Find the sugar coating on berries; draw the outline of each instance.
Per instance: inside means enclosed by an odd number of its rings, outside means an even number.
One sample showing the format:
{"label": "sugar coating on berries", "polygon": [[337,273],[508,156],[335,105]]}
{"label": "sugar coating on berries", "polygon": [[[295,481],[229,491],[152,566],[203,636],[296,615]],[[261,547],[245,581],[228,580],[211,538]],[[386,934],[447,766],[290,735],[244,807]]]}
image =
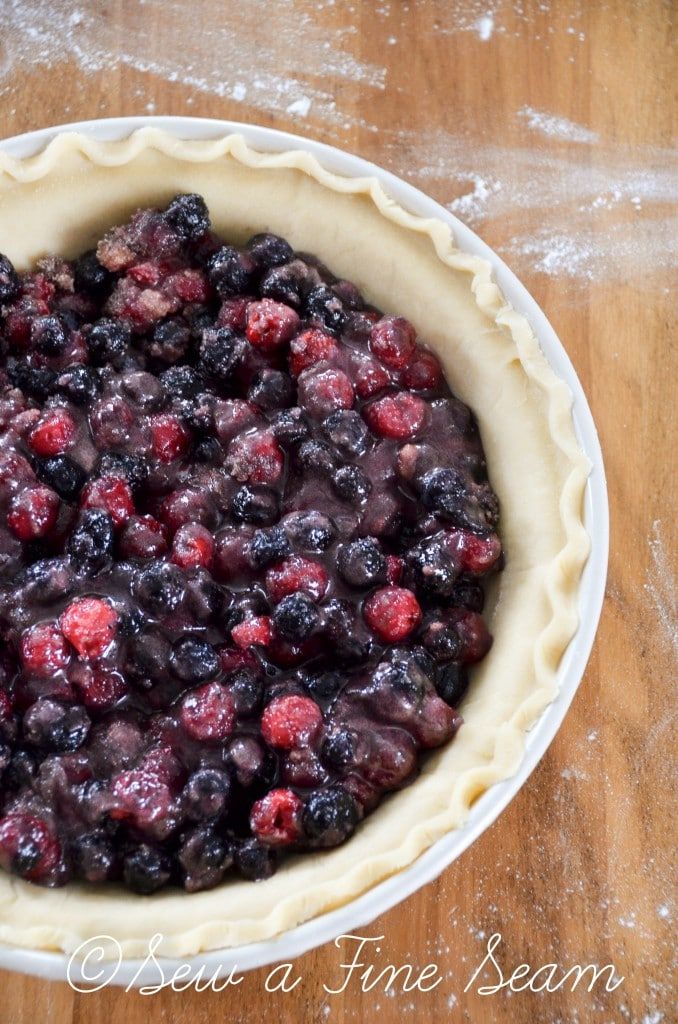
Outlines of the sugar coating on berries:
{"label": "sugar coating on berries", "polygon": [[220,682],[210,682],[192,691],[185,696],[181,704],[180,719],[183,727],[190,737],[196,740],[209,743],[222,741],[232,734],[235,721],[235,705],[230,692]]}
{"label": "sugar coating on berries", "polygon": [[288,342],[298,330],[300,325],[300,320],[296,311],[288,306],[266,298],[258,302],[252,302],[247,308],[245,333],[248,340],[252,345],[265,352],[273,351]]}
{"label": "sugar coating on berries", "polygon": [[363,414],[371,430],[378,436],[403,440],[415,437],[425,426],[429,417],[429,409],[425,402],[419,397],[408,392],[400,392],[394,395],[389,395],[375,401],[365,407]]}

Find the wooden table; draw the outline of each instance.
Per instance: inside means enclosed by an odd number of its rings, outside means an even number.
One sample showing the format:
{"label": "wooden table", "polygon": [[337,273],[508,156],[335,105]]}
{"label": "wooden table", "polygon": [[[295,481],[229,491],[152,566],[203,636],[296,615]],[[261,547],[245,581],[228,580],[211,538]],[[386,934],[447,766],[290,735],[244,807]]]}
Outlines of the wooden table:
{"label": "wooden table", "polygon": [[[54,48],[62,63],[36,64],[46,37],[27,44],[32,2],[0,34],[0,121],[3,136],[79,118],[155,112],[253,120],[341,145],[396,171],[466,216],[489,243],[504,252],[549,316],[575,364],[593,409],[605,455],[612,512],[612,545],[607,597],[594,654],[572,709],[546,757],[505,813],[441,878],[360,932],[385,938],[366,964],[438,964],[443,980],[431,993],[347,992],[329,997],[322,986],[339,987],[341,952],[329,944],[294,965],[304,979],[291,994],[266,995],[263,971],[249,975],[239,988],[222,993],[166,992],[147,998],[113,989],[80,996],[67,987],[3,973],[1,1020],[9,1024],[38,1020],[44,1024],[259,1021],[447,1020],[543,1024],[574,1022],[668,1023],[672,1017],[673,919],[670,755],[675,736],[670,673],[676,656],[675,592],[669,560],[674,533],[676,459],[670,411],[675,402],[675,341],[671,355],[671,270],[676,261],[669,202],[676,193],[676,154],[671,152],[670,3],[648,0],[532,2],[282,2],[269,4],[214,0],[190,5],[119,2],[80,4],[63,40],[58,5],[52,5]],[[495,931],[504,937],[497,955],[507,974],[518,964],[612,964],[624,981],[609,995],[603,988],[482,995],[462,992]],[[188,66],[199,45],[203,63]],[[109,50],[93,59],[100,38]],[[330,40],[325,67],[321,40]]]}

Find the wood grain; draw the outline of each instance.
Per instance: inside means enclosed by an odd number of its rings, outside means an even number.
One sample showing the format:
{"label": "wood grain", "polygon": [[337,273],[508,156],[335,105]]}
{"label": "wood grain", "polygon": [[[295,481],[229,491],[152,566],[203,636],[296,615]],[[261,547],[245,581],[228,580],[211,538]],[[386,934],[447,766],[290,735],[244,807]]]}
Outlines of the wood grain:
{"label": "wood grain", "polygon": [[[146,998],[112,989],[78,996],[66,986],[3,973],[0,1018],[5,1023],[148,1024],[173,1020],[202,1024],[266,1019],[347,1022],[378,1019],[384,1024],[421,1019],[521,1024],[591,1021],[654,1024],[673,1020],[673,830],[669,813],[676,725],[671,706],[675,643],[665,625],[675,597],[666,560],[675,549],[675,335],[671,346],[672,285],[666,260],[621,280],[593,275],[575,280],[522,267],[522,276],[562,337],[589,397],[605,454],[612,513],[612,545],[607,598],[595,650],[574,705],[546,757],[505,813],[441,878],[360,932],[383,937],[381,954],[369,953],[367,964],[438,963],[444,980],[432,993],[347,992],[330,998],[322,988],[339,984],[341,952],[330,945],[302,957],[294,967],[304,980],[291,994],[265,994],[265,972],[251,973],[239,988],[221,993],[164,993]],[[676,117],[668,86],[676,67],[671,50],[671,4],[659,2],[494,3],[494,34],[484,43],[476,31],[446,29],[454,4],[428,2],[326,5],[323,16],[328,33],[350,30],[355,57],[386,67],[386,89],[375,92],[352,80],[325,78],[349,127],[247,106],[130,68],[86,72],[71,62],[29,71],[18,64],[0,96],[0,122],[3,136],[78,118],[154,112],[252,120],[330,141],[405,174],[418,165],[417,138],[423,132],[464,138],[468,153],[494,139],[502,143],[503,176],[511,181],[513,147],[544,146],[538,132],[528,136],[514,114],[525,106],[566,116],[598,133],[605,144],[578,150],[581,168],[604,171],[612,145],[636,153],[640,168],[647,153],[670,147]],[[502,966],[612,962],[624,981],[611,995],[596,989],[482,996],[463,990],[494,931],[502,932]],[[101,5],[122,46],[131,18],[146,17],[149,40],[163,46],[163,7],[119,2]],[[239,10],[237,0],[206,0],[195,8],[200,31]],[[550,212],[524,206],[516,214],[524,232],[539,231]],[[492,246],[507,241],[507,222],[499,217],[486,219],[480,232]],[[460,187],[431,176],[426,189],[447,203]],[[314,16],[315,3],[288,3],[289,17]],[[592,245],[601,227],[591,214]],[[562,142],[563,153],[571,160],[573,146]]]}

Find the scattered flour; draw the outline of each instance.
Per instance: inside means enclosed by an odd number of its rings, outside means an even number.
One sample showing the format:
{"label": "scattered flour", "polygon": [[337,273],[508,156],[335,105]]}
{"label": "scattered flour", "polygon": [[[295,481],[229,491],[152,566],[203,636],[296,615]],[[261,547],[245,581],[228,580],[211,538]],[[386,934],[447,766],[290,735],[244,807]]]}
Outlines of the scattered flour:
{"label": "scattered flour", "polygon": [[649,544],[651,563],[646,576],[645,590],[654,605],[665,645],[674,655],[678,652],[678,600],[675,576],[672,569],[670,545],[665,542],[661,521],[655,520],[653,524]]}
{"label": "scattered flour", "polygon": [[538,111],[531,106],[524,106],[518,112],[518,117],[525,119],[529,128],[545,136],[562,140],[562,141],[589,144],[599,141],[599,137],[597,133],[564,117]]}
{"label": "scattered flour", "polygon": [[[222,9],[218,22],[203,25],[194,8],[177,0],[146,0],[132,8],[123,42],[102,5],[79,5],[71,0],[1,0],[0,5],[0,87],[20,69],[31,70],[73,60],[85,75],[124,67],[258,108],[305,117],[313,103],[315,112],[328,123],[346,126],[351,120],[336,108],[333,83],[345,80],[373,90],[385,88],[385,68],[356,58],[343,44],[351,29],[339,30],[324,23],[322,4],[312,15],[300,11],[294,0],[279,0],[274,4],[258,0]],[[165,30],[154,39],[148,32],[148,18],[162,12]],[[2,39],[11,39],[11,46],[3,46]]]}
{"label": "scattered flour", "polygon": [[494,16],[490,11],[488,13],[479,18],[476,24],[477,31],[479,39],[484,42],[488,41],[492,36],[494,29]]}

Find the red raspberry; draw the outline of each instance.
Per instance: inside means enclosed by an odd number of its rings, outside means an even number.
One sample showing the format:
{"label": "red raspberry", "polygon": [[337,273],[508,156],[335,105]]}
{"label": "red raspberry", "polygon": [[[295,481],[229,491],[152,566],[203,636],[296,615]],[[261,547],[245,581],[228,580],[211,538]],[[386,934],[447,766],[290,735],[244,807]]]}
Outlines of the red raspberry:
{"label": "red raspberry", "polygon": [[250,826],[253,833],[264,843],[278,846],[289,845],[302,837],[301,817],[303,808],[303,801],[292,790],[279,788],[271,790],[262,798],[253,804],[250,815]]}
{"label": "red raspberry", "polygon": [[249,545],[254,530],[248,526],[237,528],[226,528],[215,537],[215,574],[224,581],[231,581],[240,577],[250,577],[251,567],[248,555]]}
{"label": "red raspberry", "polygon": [[238,481],[262,484],[274,484],[280,479],[284,466],[284,455],[272,431],[255,431],[250,433],[238,435],[230,442],[224,464],[229,473]]}
{"label": "red raspberry", "polygon": [[47,536],[54,527],[57,521],[60,505],[59,499],[56,493],[49,488],[42,486],[26,488],[11,500],[7,517],[7,523],[10,529],[19,540],[27,542]]}
{"label": "red raspberry", "polygon": [[321,600],[327,591],[329,580],[327,572],[322,564],[300,556],[293,555],[269,569],[266,574],[266,587],[272,601],[277,604],[284,597],[298,591],[303,591],[317,601]]}
{"label": "red raspberry", "polygon": [[405,368],[402,379],[405,387],[414,390],[433,390],[439,385],[442,378],[442,371],[439,361],[433,353],[424,350],[420,350],[411,363]]}
{"label": "red raspberry", "polygon": [[247,649],[242,650],[237,648],[229,647],[221,647],[218,652],[221,662],[223,673],[228,676],[238,671],[243,668],[250,669],[255,672],[259,672],[261,668],[260,664],[253,652]]}
{"label": "red raspberry", "polygon": [[27,460],[15,451],[0,452],[0,501],[5,501],[19,490],[29,484],[37,482],[34,471]]}
{"label": "red raspberry", "polygon": [[125,558],[133,558],[146,559],[157,558],[166,552],[168,547],[163,526],[152,515],[135,516],[126,521],[119,540],[119,547],[121,555]]}
{"label": "red raspberry", "polygon": [[173,539],[172,552],[172,561],[183,568],[199,567],[210,568],[214,557],[214,539],[212,535],[205,527],[195,523],[189,523],[180,527]]}
{"label": "red raspberry", "polygon": [[68,646],[64,637],[60,630],[57,622],[52,621],[35,624],[22,635],[20,653],[24,674],[47,678],[67,666],[70,659]]}
{"label": "red raspberry", "polygon": [[457,620],[457,632],[462,645],[461,660],[468,665],[482,660],[488,652],[492,644],[492,637],[481,615],[471,611],[464,611]]}
{"label": "red raspberry", "polygon": [[94,597],[83,597],[73,601],[61,615],[60,624],[63,634],[75,648],[80,656],[87,659],[98,658],[105,654],[114,639],[119,616],[107,601]]}
{"label": "red raspberry", "polygon": [[323,719],[320,707],[310,698],[293,694],[274,698],[264,709],[261,719],[261,732],[264,739],[270,746],[285,750],[308,746],[316,736],[322,725]]}
{"label": "red raspberry", "polygon": [[395,586],[389,586],[378,590],[365,601],[363,612],[366,623],[380,638],[389,643],[397,643],[405,640],[420,623],[422,615],[420,606],[413,592],[407,589]]}
{"label": "red raspberry", "polygon": [[111,791],[115,804],[109,813],[112,819],[130,819],[134,826],[142,830],[147,830],[155,824],[166,820],[170,816],[173,802],[171,790],[158,774],[151,770],[143,768],[139,768],[120,773],[113,781]]}
{"label": "red raspberry", "polygon": [[62,408],[56,408],[44,414],[29,435],[28,442],[33,451],[37,454],[44,457],[58,455],[70,449],[74,444],[77,432],[76,424],[68,412]]}
{"label": "red raspberry", "polygon": [[185,268],[171,275],[167,280],[166,291],[185,304],[198,304],[207,302],[211,296],[211,289],[205,276],[200,270]]}
{"label": "red raspberry", "polygon": [[307,329],[292,339],[290,346],[289,366],[291,374],[297,377],[305,369],[317,362],[331,360],[338,355],[339,349],[333,337],[318,329]]}
{"label": "red raspberry", "polygon": [[210,682],[187,694],[182,701],[180,712],[180,720],[185,730],[193,739],[203,742],[216,742],[223,741],[232,733],[236,718],[235,706],[232,695],[220,682]]}
{"label": "red raspberry", "polygon": [[258,412],[252,404],[244,400],[235,398],[217,402],[214,411],[215,430],[221,442],[225,444],[238,433],[256,423],[258,419]]}
{"label": "red raspberry", "polygon": [[127,480],[123,477],[111,475],[105,475],[88,483],[83,490],[80,501],[81,507],[88,509],[101,509],[109,514],[115,527],[119,527],[134,513],[135,509],[133,494]]}
{"label": "red raspberry", "polygon": [[127,694],[127,684],[123,675],[119,672],[99,667],[94,667],[80,662],[75,666],[70,678],[78,692],[83,703],[86,707],[97,711],[110,709]]}
{"label": "red raspberry", "polygon": [[13,703],[11,698],[7,691],[0,689],[0,722],[7,722],[11,716],[13,709]]}
{"label": "red raspberry", "polygon": [[[7,872],[19,870],[23,877],[32,882],[40,882],[46,879],[58,864],[61,854],[60,844],[44,820],[28,814],[13,812],[0,819],[0,865]],[[31,867],[27,870],[21,870],[22,855],[28,851]]]}
{"label": "red raspberry", "polygon": [[272,635],[270,617],[266,616],[248,618],[232,628],[231,635],[234,643],[239,647],[244,649],[254,646],[266,646],[270,643]]}
{"label": "red raspberry", "polygon": [[387,569],[387,579],[389,584],[398,585],[401,581],[404,569],[404,563],[402,559],[393,555],[386,555]]}
{"label": "red raspberry", "polygon": [[403,369],[410,361],[415,352],[416,344],[416,333],[412,323],[401,317],[385,316],[374,325],[370,334],[369,346],[373,354],[388,366],[394,369]]}
{"label": "red raspberry", "polygon": [[161,462],[168,463],[186,454],[191,442],[191,435],[187,429],[176,416],[169,414],[161,414],[151,418],[150,425],[153,455]]}
{"label": "red raspberry", "polygon": [[248,306],[247,315],[246,336],[253,346],[267,352],[273,351],[291,339],[299,331],[300,321],[298,314],[290,307],[266,298],[260,301],[253,302]]}
{"label": "red raspberry", "polygon": [[334,411],[352,408],[355,398],[352,383],[346,374],[341,370],[331,368],[323,370],[311,369],[304,371],[299,379],[298,388],[298,403],[312,416],[319,419],[324,419]]}
{"label": "red raspberry", "polygon": [[216,521],[216,512],[213,499],[206,488],[200,490],[189,488],[184,488],[171,492],[163,501],[158,512],[159,517],[172,533],[176,532],[180,527],[189,523],[198,523],[202,525],[213,525]]}
{"label": "red raspberry", "polygon": [[387,387],[391,382],[391,377],[384,367],[371,357],[366,355],[356,355],[353,361],[355,366],[354,373],[356,391],[360,398],[365,399],[370,397]]}
{"label": "red raspberry", "polygon": [[394,395],[389,395],[375,401],[364,408],[363,415],[371,430],[379,436],[398,439],[412,438],[425,426],[429,413],[429,407],[421,398],[408,392],[401,392]]}
{"label": "red raspberry", "polygon": [[247,310],[249,305],[254,301],[251,297],[245,296],[238,297],[225,300],[222,304],[217,318],[216,327],[228,327],[240,331],[244,331],[247,323]]}
{"label": "red raspberry", "polygon": [[476,575],[481,575],[491,570],[496,564],[501,553],[501,543],[497,535],[479,536],[468,531],[460,530],[456,531],[449,531],[446,536],[448,546],[456,553],[460,568],[464,571]]}

